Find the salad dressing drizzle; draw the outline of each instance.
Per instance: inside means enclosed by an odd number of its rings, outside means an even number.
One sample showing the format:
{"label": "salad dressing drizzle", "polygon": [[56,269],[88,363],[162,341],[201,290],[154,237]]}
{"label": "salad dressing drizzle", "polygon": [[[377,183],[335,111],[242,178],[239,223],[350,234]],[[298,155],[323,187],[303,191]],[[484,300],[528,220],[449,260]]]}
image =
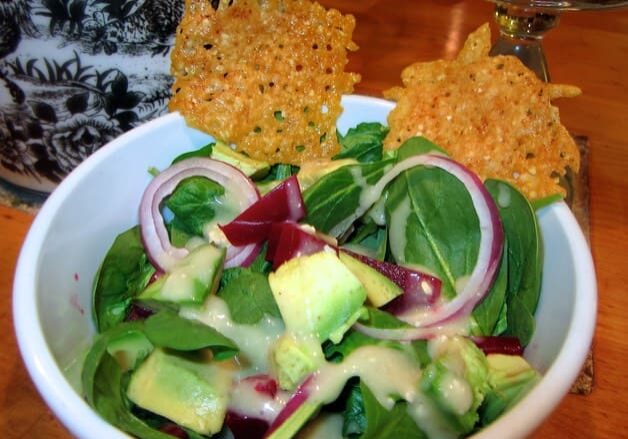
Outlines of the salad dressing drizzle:
{"label": "salad dressing drizzle", "polygon": [[393,349],[376,346],[363,346],[352,353],[340,364],[326,363],[316,373],[316,384],[311,395],[311,401],[327,403],[334,401],[338,396],[349,378],[358,376],[370,389],[380,404],[388,410],[392,409],[395,403],[395,396],[410,401],[414,400],[417,392],[417,384],[421,374],[419,367],[404,353]]}
{"label": "salad dressing drizzle", "polygon": [[391,252],[394,256],[397,263],[401,264],[405,263],[405,249],[407,246],[405,231],[406,231],[406,224],[411,212],[411,204],[409,198],[405,198],[391,214],[389,231],[389,243]]}
{"label": "salad dressing drizzle", "polygon": [[224,301],[213,294],[208,299],[202,308],[188,307],[182,307],[180,311],[181,316],[190,319],[198,320],[211,327],[232,340],[238,345],[240,352],[238,359],[243,367],[242,376],[246,376],[252,373],[263,373],[270,370],[268,354],[272,345],[278,340],[285,330],[283,323],[278,319],[266,316],[256,325],[237,324],[231,319],[228,307]]}

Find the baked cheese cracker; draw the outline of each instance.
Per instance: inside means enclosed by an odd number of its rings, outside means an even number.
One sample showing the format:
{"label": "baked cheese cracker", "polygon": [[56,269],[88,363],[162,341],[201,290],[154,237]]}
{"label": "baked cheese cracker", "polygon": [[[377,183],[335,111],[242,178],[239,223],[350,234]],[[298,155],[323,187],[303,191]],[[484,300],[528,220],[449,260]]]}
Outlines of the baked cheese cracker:
{"label": "baked cheese cracker", "polygon": [[353,17],[306,0],[239,0],[212,2],[205,0],[186,0],[185,13],[177,31],[175,46],[172,53],[173,95],[169,105],[170,111],[179,111],[190,125],[210,134],[253,158],[279,163],[299,164],[307,160],[332,156],[339,151],[336,135],[336,121],[342,111],[340,101],[342,94],[351,93],[360,75],[344,71],[347,61],[347,51],[358,50],[352,39],[355,22]]}
{"label": "baked cheese cracker", "polygon": [[485,24],[470,35],[456,59],[413,64],[402,71],[403,87],[396,87],[384,92],[386,97],[398,102],[388,119],[390,131],[384,143],[387,149],[397,148],[409,137],[422,135],[445,149],[452,157],[474,170],[482,179],[497,178],[509,181],[518,187],[532,200],[558,193],[565,193],[558,180],[570,166],[576,172],[579,167],[579,151],[574,141],[560,121],[558,109],[551,105],[551,99],[576,96],[581,93],[577,87],[544,83],[514,56],[502,56],[488,57],[491,44],[489,25]]}

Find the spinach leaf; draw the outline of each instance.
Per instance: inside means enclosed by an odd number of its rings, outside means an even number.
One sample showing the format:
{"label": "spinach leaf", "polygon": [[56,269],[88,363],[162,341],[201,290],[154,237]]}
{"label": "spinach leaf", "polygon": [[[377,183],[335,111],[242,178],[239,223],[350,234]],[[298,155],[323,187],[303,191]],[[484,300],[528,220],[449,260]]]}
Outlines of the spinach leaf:
{"label": "spinach leaf", "polygon": [[475,335],[490,335],[494,334],[503,308],[506,303],[506,296],[508,277],[508,251],[506,242],[501,259],[500,267],[493,284],[489,292],[479,304],[473,310],[472,315],[471,332]]}
{"label": "spinach leaf", "polygon": [[349,240],[343,244],[343,246],[358,253],[365,254],[373,258],[380,260],[385,260],[387,250],[388,234],[386,226],[379,227],[372,219],[368,218],[364,223],[358,224],[356,230]]}
{"label": "spinach leaf", "polygon": [[185,247],[188,242],[194,235],[187,232],[184,224],[181,224],[178,218],[173,218],[166,226],[169,233],[170,240],[172,245],[176,247]]}
{"label": "spinach leaf", "polygon": [[189,158],[196,157],[210,157],[212,153],[213,148],[216,142],[212,142],[196,150],[188,152],[181,154],[172,161],[172,165],[178,162]]}
{"label": "spinach leaf", "polygon": [[424,267],[442,280],[442,293],[447,299],[456,296],[456,282],[470,274],[476,264],[480,238],[479,222],[469,194],[464,185],[456,178],[442,169],[422,167],[411,168],[394,180],[389,187],[389,196],[386,202],[386,214],[389,231],[389,245],[392,256],[398,264]]}
{"label": "spinach leaf", "polygon": [[142,333],[143,324],[139,322],[126,322],[112,328],[97,336],[85,359],[81,377],[83,391],[87,401],[104,419],[122,429],[139,437],[153,439],[167,439],[172,437],[152,429],[138,418],[131,413],[131,403],[127,398],[125,392],[127,380],[116,360],[107,352],[107,348],[112,340],[119,339],[132,332]]}
{"label": "spinach leaf", "polygon": [[419,365],[423,367],[428,364],[431,360],[428,352],[426,340],[417,340],[410,342],[404,342],[376,339],[356,331],[349,331],[338,345],[328,341],[323,344],[323,350],[326,360],[334,363],[338,363],[342,361],[353,352],[359,348],[365,346],[380,346],[404,352]]}
{"label": "spinach leaf", "polygon": [[94,398],[91,404],[102,417],[112,424],[131,434],[144,439],[170,439],[173,437],[152,428],[131,413],[131,404],[125,393],[125,377],[117,363],[109,354],[105,354],[100,363],[94,379],[95,383]]}
{"label": "spinach leaf", "polygon": [[143,322],[124,322],[96,336],[92,345],[84,361],[81,377],[83,391],[88,402],[92,404],[95,398],[96,375],[100,364],[104,356],[107,355],[107,348],[112,341],[134,333],[138,333],[143,334]]}
{"label": "spinach leaf", "polygon": [[[409,414],[407,408],[407,402],[403,401],[398,401],[390,411],[386,410],[377,400],[368,387],[362,382],[360,382],[360,390],[362,397],[364,416],[366,419],[366,427],[359,437],[361,439],[387,439],[410,438],[422,439],[427,437],[423,431],[418,427],[414,420]],[[359,398],[354,398],[355,403],[359,403]]]}
{"label": "spinach leaf", "polygon": [[528,343],[534,331],[534,321],[533,317],[538,301],[541,285],[541,275],[543,259],[542,254],[541,236],[534,209],[526,198],[514,187],[508,183],[497,180],[486,180],[485,185],[496,201],[503,224],[508,252],[507,317],[508,327],[505,334],[517,336],[524,347]]}
{"label": "spinach leaf", "polygon": [[103,332],[124,320],[127,309],[134,297],[146,287],[155,270],[148,260],[140,236],[139,227],[136,226],[118,235],[106,255],[97,274],[93,295],[93,302],[94,318],[99,331]]}
{"label": "spinach leaf", "polygon": [[506,310],[507,316],[507,328],[504,334],[518,337],[519,340],[522,346],[526,346],[529,342],[535,330],[535,321],[533,313],[531,313],[527,307],[521,300],[517,294],[511,295],[507,298],[507,306]]}
{"label": "spinach leaf", "polygon": [[252,270],[249,268],[230,268],[225,271],[221,280],[221,287],[218,292],[218,296],[224,300],[228,306],[231,317],[236,323],[243,324],[256,324],[266,315],[278,318],[281,317],[278,307],[275,301],[266,275]]}
{"label": "spinach leaf", "polygon": [[392,314],[378,308],[370,307],[366,307],[367,313],[367,317],[361,320],[362,323],[369,326],[385,329],[393,329],[412,328],[412,326],[398,319]]}
{"label": "spinach leaf", "polygon": [[[248,268],[250,271],[267,275],[269,274],[272,268],[272,264],[266,260],[267,246],[266,242],[259,253]],[[229,269],[225,271],[229,271]]]}
{"label": "spinach leaf", "polygon": [[286,164],[276,164],[272,165],[267,175],[263,178],[257,180],[258,183],[265,183],[273,181],[280,181],[285,179],[295,174],[299,171],[299,167],[294,165]]}
{"label": "spinach leaf", "polygon": [[337,134],[341,149],[341,152],[332,158],[334,160],[340,159],[353,158],[360,162],[370,162],[381,161],[383,154],[383,140],[389,130],[387,127],[379,123],[361,123],[355,127],[349,129],[345,135]]}
{"label": "spinach leaf", "polygon": [[196,176],[184,179],[166,201],[166,205],[174,215],[174,220],[178,228],[187,233],[192,235],[203,236],[203,227],[214,218],[218,209],[225,209],[220,198],[225,192],[224,187],[217,183],[205,177]]}
{"label": "spinach leaf", "polygon": [[503,304],[498,316],[498,319],[491,335],[500,335],[504,334],[507,329],[508,325],[507,314],[507,300]]}
{"label": "spinach leaf", "polygon": [[303,198],[308,214],[303,221],[313,226],[324,233],[332,234],[337,237],[347,231],[355,220],[370,207],[361,205],[361,196],[366,189],[377,182],[388,168],[392,166],[393,160],[389,159],[373,163],[344,166],[326,175],[304,191]]}
{"label": "spinach leaf", "polygon": [[408,139],[399,147],[397,157],[398,161],[400,161],[411,156],[429,153],[435,153],[447,155],[447,152],[439,146],[422,136],[416,136]]}
{"label": "spinach leaf", "polygon": [[343,422],[342,437],[357,438],[367,429],[367,422],[363,398],[360,389],[360,383],[359,378],[349,380],[347,384],[348,395],[345,404],[345,408],[343,414]]}
{"label": "spinach leaf", "polygon": [[155,346],[173,349],[181,351],[190,351],[205,348],[211,349],[216,359],[221,360],[230,358],[238,353],[238,347],[234,342],[214,329],[201,323],[181,317],[177,314],[169,310],[162,310],[146,319],[144,325],[144,330],[147,337]]}

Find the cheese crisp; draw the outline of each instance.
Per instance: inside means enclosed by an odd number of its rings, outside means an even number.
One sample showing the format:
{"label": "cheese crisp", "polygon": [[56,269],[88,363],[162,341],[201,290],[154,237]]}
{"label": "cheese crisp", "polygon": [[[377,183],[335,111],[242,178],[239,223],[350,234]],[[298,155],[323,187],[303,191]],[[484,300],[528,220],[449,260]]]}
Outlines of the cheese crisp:
{"label": "cheese crisp", "polygon": [[210,134],[253,158],[279,163],[299,164],[307,160],[335,155],[339,149],[336,136],[336,122],[342,110],[340,102],[342,94],[351,93],[360,75],[345,72],[348,50],[358,50],[352,38],[355,22],[353,17],[305,0],[237,0],[214,2],[206,0],[186,0],[185,13],[177,31],[176,43],[172,53],[173,95],[169,105],[170,111],[179,111],[190,125]]}
{"label": "cheese crisp", "polygon": [[485,24],[470,35],[459,55],[452,61],[441,60],[410,65],[402,73],[403,87],[396,87],[384,92],[385,97],[397,101],[396,107],[390,114],[388,120],[390,131],[385,141],[386,148],[395,149],[408,138],[417,135],[424,136],[445,149],[454,158],[472,169],[483,179],[491,177],[505,180],[517,185],[531,200],[566,191],[559,185],[559,177],[565,174],[567,166],[577,172],[579,165],[579,151],[574,141],[560,121],[558,109],[551,105],[551,99],[576,96],[581,93],[577,87],[543,83],[514,56],[488,56],[491,44],[489,25]]}

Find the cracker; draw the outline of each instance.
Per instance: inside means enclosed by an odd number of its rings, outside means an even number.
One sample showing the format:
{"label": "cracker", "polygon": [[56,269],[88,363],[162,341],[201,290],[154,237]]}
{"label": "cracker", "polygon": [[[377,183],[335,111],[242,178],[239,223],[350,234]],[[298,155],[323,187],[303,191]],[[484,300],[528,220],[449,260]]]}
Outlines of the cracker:
{"label": "cracker", "polygon": [[190,125],[208,133],[254,158],[279,163],[299,164],[307,160],[332,156],[339,151],[336,135],[336,121],[342,111],[340,101],[342,94],[351,93],[360,75],[345,72],[348,51],[358,50],[352,38],[355,21],[353,17],[306,0],[243,0],[221,1],[215,10],[208,0],[186,0],[185,12],[179,27],[172,55],[173,95],[169,105],[170,111],[179,111]]}
{"label": "cracker", "polygon": [[515,184],[532,200],[566,191],[559,184],[560,177],[564,175],[568,166],[577,172],[579,165],[579,151],[574,141],[560,121],[558,109],[550,104],[552,99],[577,96],[581,91],[576,87],[543,83],[514,56],[489,57],[490,43],[490,30],[486,23],[470,35],[458,57],[451,61],[442,60],[411,65],[402,72],[403,87],[395,87],[384,92],[385,97],[398,101],[388,120],[390,131],[384,143],[387,149],[398,148],[409,136],[422,135],[444,148],[452,157],[474,170],[482,178],[499,178]]}

